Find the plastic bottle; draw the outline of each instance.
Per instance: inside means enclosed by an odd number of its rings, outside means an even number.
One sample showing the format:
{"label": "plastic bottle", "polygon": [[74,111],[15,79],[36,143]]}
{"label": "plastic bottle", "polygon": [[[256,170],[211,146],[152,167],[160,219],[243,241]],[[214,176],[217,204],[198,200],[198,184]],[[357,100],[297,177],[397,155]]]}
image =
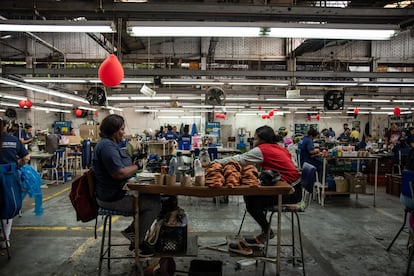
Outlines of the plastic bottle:
{"label": "plastic bottle", "polygon": [[184,169],[186,166],[184,162],[184,160],[181,152],[177,152],[177,162],[176,177],[176,181],[179,182],[181,181],[181,176],[186,173],[184,170]]}
{"label": "plastic bottle", "polygon": [[192,140],[193,138],[193,148],[198,148],[198,142],[199,144],[198,137],[197,133],[196,133],[194,134]]}
{"label": "plastic bottle", "polygon": [[170,161],[168,172],[169,175],[176,175],[177,169],[177,160],[176,156],[173,156]]}
{"label": "plastic bottle", "polygon": [[204,170],[202,166],[201,161],[199,159],[195,159],[194,162],[194,172],[195,176],[204,176]]}

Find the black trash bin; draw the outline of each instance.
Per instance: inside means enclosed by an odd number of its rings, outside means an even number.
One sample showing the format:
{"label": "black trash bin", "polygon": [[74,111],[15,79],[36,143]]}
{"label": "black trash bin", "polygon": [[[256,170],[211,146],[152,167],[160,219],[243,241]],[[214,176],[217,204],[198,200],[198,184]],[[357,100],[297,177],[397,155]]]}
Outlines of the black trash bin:
{"label": "black trash bin", "polygon": [[222,265],[223,265],[222,261],[214,260],[192,260],[190,263],[189,272],[188,276],[222,276]]}

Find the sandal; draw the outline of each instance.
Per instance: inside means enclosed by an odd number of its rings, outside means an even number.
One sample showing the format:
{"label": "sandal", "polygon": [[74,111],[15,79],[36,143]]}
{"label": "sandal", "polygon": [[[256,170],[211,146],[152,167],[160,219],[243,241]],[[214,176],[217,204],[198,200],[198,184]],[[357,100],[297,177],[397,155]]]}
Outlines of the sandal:
{"label": "sandal", "polygon": [[239,242],[234,242],[229,244],[229,247],[228,249],[231,253],[232,252],[243,255],[251,255],[253,254],[253,250],[246,245],[243,241],[237,241]]}

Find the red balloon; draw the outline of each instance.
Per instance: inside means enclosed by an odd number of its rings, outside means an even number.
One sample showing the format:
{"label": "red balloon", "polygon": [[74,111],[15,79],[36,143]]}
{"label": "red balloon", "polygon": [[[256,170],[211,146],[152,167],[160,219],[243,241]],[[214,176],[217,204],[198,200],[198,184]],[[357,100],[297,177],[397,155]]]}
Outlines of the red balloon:
{"label": "red balloon", "polygon": [[315,116],[316,120],[320,120],[320,114],[318,114]]}
{"label": "red balloon", "polygon": [[20,100],[19,103],[19,107],[21,108],[25,108],[26,104],[26,101],[24,100]]}
{"label": "red balloon", "polygon": [[221,114],[221,118],[224,119],[226,118],[226,114],[222,113],[224,114]]}
{"label": "red balloon", "polygon": [[260,104],[258,107],[258,110],[262,110],[262,106]]}
{"label": "red balloon", "polygon": [[261,117],[262,119],[266,119],[267,115],[263,114]]}
{"label": "red balloon", "polygon": [[354,108],[354,115],[358,115],[359,114],[359,110],[356,106],[356,108]]}
{"label": "red balloon", "polygon": [[83,113],[81,109],[76,109],[75,111],[75,115],[78,117],[80,117],[82,114]]}
{"label": "red balloon", "polygon": [[109,57],[103,61],[99,68],[98,73],[100,79],[103,84],[109,87],[111,87],[116,86],[120,84],[124,76],[124,70],[116,55],[112,54]]}
{"label": "red balloon", "polygon": [[215,118],[220,118],[220,113],[215,113]]}
{"label": "red balloon", "polygon": [[271,110],[268,115],[271,117],[274,116],[274,112],[275,111]]}
{"label": "red balloon", "polygon": [[399,107],[397,106],[395,107],[393,112],[395,116],[399,116],[401,113],[401,111]]}
{"label": "red balloon", "polygon": [[94,114],[96,116],[98,116],[98,111],[95,111]]}
{"label": "red balloon", "polygon": [[310,115],[307,117],[308,122],[309,121],[313,120],[312,119]]}
{"label": "red balloon", "polygon": [[26,106],[27,108],[31,108],[32,106],[32,102],[29,100],[26,101]]}

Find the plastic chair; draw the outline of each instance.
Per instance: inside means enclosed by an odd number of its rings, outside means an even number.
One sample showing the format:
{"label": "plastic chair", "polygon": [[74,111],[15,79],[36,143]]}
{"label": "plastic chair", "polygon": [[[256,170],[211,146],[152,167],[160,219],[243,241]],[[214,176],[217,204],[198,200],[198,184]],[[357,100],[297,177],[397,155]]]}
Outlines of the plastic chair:
{"label": "plastic chair", "polygon": [[[402,174],[401,193],[406,196],[411,198],[412,199],[413,207],[414,205],[413,191],[414,189],[414,171],[405,170],[401,172],[403,173]],[[391,242],[387,248],[386,251],[390,251],[391,248],[398,237],[405,227],[407,222],[407,216],[411,214],[414,210],[414,209],[411,208],[407,206],[405,206],[404,211],[403,223]],[[408,262],[406,270],[406,275],[408,276],[410,271],[411,263],[414,253],[414,250],[412,246],[409,251],[409,255]]]}
{"label": "plastic chair", "polygon": [[[112,237],[111,233],[112,229],[112,216],[133,216],[133,213],[116,211],[107,209],[100,207],[98,211],[98,215],[104,216],[104,221],[103,226],[99,262],[99,268],[98,275],[101,275],[102,270],[102,266],[103,260],[107,260],[107,269],[110,270],[110,261],[114,259],[131,259],[135,257],[133,255],[115,256],[111,256],[111,251],[112,247],[117,246],[130,246],[130,243],[126,244],[127,243],[119,244],[112,244]],[[105,242],[106,236],[108,237],[106,247],[105,246]],[[96,231],[96,224],[95,226],[95,233]]]}
{"label": "plastic chair", "polygon": [[315,189],[319,199],[319,197],[318,189],[316,189],[315,184],[318,183],[318,175],[316,167],[309,163],[305,162],[303,163],[301,174],[301,181],[303,189],[303,201],[306,203],[308,200],[307,205],[310,205],[312,199]]}
{"label": "plastic chair", "polygon": [[48,174],[51,170],[52,174],[52,180],[56,178],[56,183],[59,184],[59,175],[61,174],[63,184],[65,181],[65,150],[63,149],[59,149],[55,151],[54,156],[52,159],[52,163],[44,166],[42,168],[41,178],[43,178],[44,174]]}

